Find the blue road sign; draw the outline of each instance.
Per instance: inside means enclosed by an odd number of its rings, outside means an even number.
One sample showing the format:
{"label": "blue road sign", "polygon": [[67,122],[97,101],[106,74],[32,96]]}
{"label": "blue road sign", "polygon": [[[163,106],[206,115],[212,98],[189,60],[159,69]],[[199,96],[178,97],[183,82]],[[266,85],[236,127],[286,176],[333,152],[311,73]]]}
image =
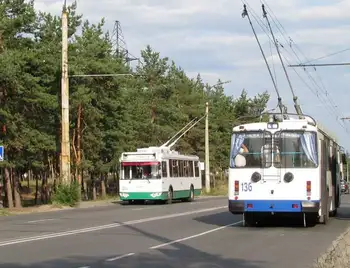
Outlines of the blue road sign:
{"label": "blue road sign", "polygon": [[4,146],[0,146],[0,161],[4,161]]}

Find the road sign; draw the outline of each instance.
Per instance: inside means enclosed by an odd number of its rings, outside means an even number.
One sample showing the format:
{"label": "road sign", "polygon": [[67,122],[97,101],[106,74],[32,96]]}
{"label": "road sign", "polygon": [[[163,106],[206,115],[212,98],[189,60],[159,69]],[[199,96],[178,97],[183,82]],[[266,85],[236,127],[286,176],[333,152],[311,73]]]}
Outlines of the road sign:
{"label": "road sign", "polygon": [[0,161],[4,161],[4,146],[0,146]]}

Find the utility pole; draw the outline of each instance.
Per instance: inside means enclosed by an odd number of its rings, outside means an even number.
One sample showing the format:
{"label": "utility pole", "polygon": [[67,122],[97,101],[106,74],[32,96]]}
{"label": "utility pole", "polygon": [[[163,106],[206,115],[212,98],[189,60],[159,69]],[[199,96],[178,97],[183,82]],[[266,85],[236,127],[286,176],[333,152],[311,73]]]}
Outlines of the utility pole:
{"label": "utility pole", "polygon": [[[346,167],[346,181],[349,182],[349,168],[350,164],[349,166],[350,162],[349,164],[347,160]],[[345,120],[350,120],[350,116],[346,117],[344,117],[340,119],[344,121]]]}
{"label": "utility pole", "polygon": [[61,140],[60,175],[61,179],[64,184],[68,184],[70,181],[70,151],[69,128],[69,91],[68,68],[68,14],[65,0],[62,13],[62,66],[61,89]]}
{"label": "utility pole", "polygon": [[209,110],[209,104],[210,103],[206,102],[206,106],[205,113],[206,117],[205,122],[205,181],[206,193],[209,193],[210,191],[210,173],[209,154],[209,122],[208,118]]}

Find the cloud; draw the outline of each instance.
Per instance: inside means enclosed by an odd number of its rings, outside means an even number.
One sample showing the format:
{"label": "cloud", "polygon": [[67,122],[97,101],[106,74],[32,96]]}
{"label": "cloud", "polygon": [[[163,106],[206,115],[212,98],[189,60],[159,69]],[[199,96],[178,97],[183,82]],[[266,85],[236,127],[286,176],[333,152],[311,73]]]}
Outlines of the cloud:
{"label": "cloud", "polygon": [[[106,21],[105,29],[112,32],[115,21],[120,21],[129,51],[136,56],[140,55],[139,51],[149,44],[163,56],[167,56],[194,78],[199,72],[205,81],[214,85],[219,78],[224,81],[231,80],[230,84],[225,85],[225,92],[229,95],[238,96],[244,87],[251,95],[267,90],[271,93],[270,105],[275,107],[277,98],[272,82],[247,18],[241,18],[243,6],[242,1],[220,0],[99,0],[78,0],[78,12],[84,14],[84,18],[96,24],[103,16]],[[287,1],[275,0],[264,0],[270,21],[279,44],[285,64],[296,64],[344,49],[350,42],[350,24],[347,13],[350,8],[350,0],[307,0],[291,0]],[[350,150],[350,139],[336,119],[337,115],[350,115],[346,95],[350,78],[348,69],[344,67],[318,67],[317,72],[312,68],[303,69],[286,67],[292,84],[304,111],[320,119],[325,126],[339,133],[339,137],[346,147]],[[293,107],[291,92],[274,46],[267,36],[266,20],[262,17],[261,0],[242,0],[248,4],[248,10],[254,26],[271,68],[272,74],[277,76],[277,84],[282,97],[292,111]],[[60,15],[63,1],[35,0],[38,9]],[[350,61],[350,51],[317,62],[337,62]]]}
{"label": "cloud", "polygon": [[317,19],[321,19],[325,20],[330,19],[338,20],[346,18],[347,19],[349,15],[348,14],[348,10],[350,10],[350,1],[346,0],[342,0],[344,1],[332,1],[332,4],[311,7],[305,8],[300,11],[297,16],[300,19],[306,20],[313,19],[311,20]]}

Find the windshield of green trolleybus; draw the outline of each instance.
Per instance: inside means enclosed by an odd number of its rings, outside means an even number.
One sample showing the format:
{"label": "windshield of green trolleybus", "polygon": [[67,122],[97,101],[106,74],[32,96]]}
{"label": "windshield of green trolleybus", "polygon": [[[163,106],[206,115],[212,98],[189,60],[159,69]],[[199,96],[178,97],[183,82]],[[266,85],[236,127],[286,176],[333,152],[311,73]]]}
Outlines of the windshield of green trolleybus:
{"label": "windshield of green trolleybus", "polygon": [[160,163],[158,162],[122,162],[122,164],[123,174],[122,179],[157,179],[161,178],[160,173]]}
{"label": "windshield of green trolleybus", "polygon": [[272,166],[272,134],[267,131],[244,131],[246,132],[233,133],[231,142],[230,163],[230,168],[257,168],[263,167],[267,168]]}
{"label": "windshield of green trolleybus", "polygon": [[280,157],[279,161],[274,162],[274,167],[289,168],[316,168],[318,165],[318,156],[316,138],[316,133],[308,131],[299,131],[290,130],[286,131],[279,131],[274,134],[274,142],[278,145]]}

